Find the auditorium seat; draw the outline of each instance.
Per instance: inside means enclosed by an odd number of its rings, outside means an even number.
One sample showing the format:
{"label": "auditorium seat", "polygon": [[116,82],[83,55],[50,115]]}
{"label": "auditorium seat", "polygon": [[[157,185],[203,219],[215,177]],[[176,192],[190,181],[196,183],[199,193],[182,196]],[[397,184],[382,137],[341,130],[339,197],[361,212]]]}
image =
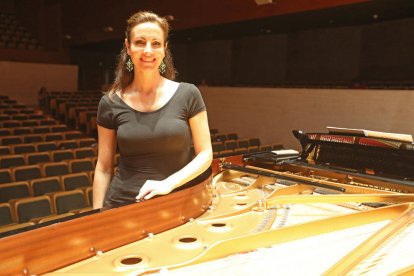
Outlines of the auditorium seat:
{"label": "auditorium seat", "polygon": [[250,146],[249,141],[248,139],[239,139],[238,141],[237,139],[238,148],[248,148]]}
{"label": "auditorium seat", "polygon": [[89,147],[85,147],[81,148],[78,148],[73,150],[75,155],[75,158],[79,159],[84,158],[93,157],[95,156],[95,152],[93,148]]}
{"label": "auditorium seat", "polygon": [[57,148],[56,142],[52,141],[48,141],[50,142],[42,142],[36,143],[37,152],[50,151],[56,150]]}
{"label": "auditorium seat", "polygon": [[14,154],[18,154],[31,153],[36,152],[36,148],[34,144],[32,143],[28,143],[30,144],[20,144],[14,145],[12,146],[13,152]]}
{"label": "auditorium seat", "polygon": [[24,126],[32,127],[37,126],[39,126],[39,124],[38,120],[24,120],[26,121],[22,121],[21,125]]}
{"label": "auditorium seat", "polygon": [[212,142],[212,148],[213,152],[219,152],[225,150],[225,147],[223,143],[221,142]]}
{"label": "auditorium seat", "polygon": [[82,148],[83,147],[90,147],[96,145],[97,142],[95,138],[81,138],[77,140],[78,142],[78,147]]}
{"label": "auditorium seat", "polygon": [[12,151],[10,146],[0,146],[0,156],[3,155],[7,155],[12,153]]}
{"label": "auditorium seat", "polygon": [[81,172],[79,173],[73,173],[65,175],[61,177],[64,190],[68,190],[67,191],[91,186],[91,183],[88,174],[85,172]]}
{"label": "auditorium seat", "polygon": [[234,149],[238,148],[237,141],[235,140],[226,140],[224,143],[225,148],[226,150],[230,150],[234,151]]}
{"label": "auditorium seat", "polygon": [[70,149],[65,149],[61,150],[56,150],[51,152],[51,158],[53,162],[58,162],[60,161],[74,159],[74,152]]}
{"label": "auditorium seat", "polygon": [[76,159],[70,160],[68,161],[69,167],[71,173],[84,172],[88,172],[94,170],[94,165],[91,159],[89,158],[85,158],[81,159]]}
{"label": "auditorium seat", "polygon": [[26,164],[31,165],[43,163],[50,162],[52,161],[50,157],[50,156],[49,152],[45,152],[39,152],[29,153],[25,155],[26,159]]}
{"label": "auditorium seat", "polygon": [[210,130],[210,134],[213,135],[217,134],[218,133],[219,133],[218,129],[214,128],[211,128]]}
{"label": "auditorium seat", "polygon": [[234,153],[238,155],[246,154],[248,153],[248,149],[246,148],[236,148],[235,150],[234,148]]}
{"label": "auditorium seat", "polygon": [[238,134],[233,132],[232,133],[228,133],[226,134],[227,136],[227,140],[238,140]]}
{"label": "auditorium seat", "polygon": [[61,184],[60,178],[57,176],[53,176],[55,177],[46,177],[33,180],[29,183],[32,190],[34,196],[38,196],[50,193],[56,192],[63,191],[63,187]]}
{"label": "auditorium seat", "polygon": [[272,146],[272,150],[279,150],[284,149],[284,148],[283,144],[273,144]]}
{"label": "auditorium seat", "polygon": [[3,121],[2,123],[2,127],[5,128],[13,128],[20,127],[21,125],[20,121],[14,120],[6,120],[8,121]]}
{"label": "auditorium seat", "polygon": [[50,127],[46,126],[35,126],[37,127],[33,127],[32,130],[33,134],[40,134],[49,133],[51,132]]}
{"label": "auditorium seat", "polygon": [[16,115],[12,115],[11,118],[12,120],[16,120],[20,121],[29,119],[28,118],[28,115],[22,114],[14,114]]}
{"label": "auditorium seat", "polygon": [[27,198],[16,200],[13,204],[17,219],[19,223],[22,223],[32,221],[36,219],[39,219],[53,215],[52,208],[51,199],[47,196],[38,196],[36,197]]}
{"label": "auditorium seat", "polygon": [[0,128],[0,136],[8,136],[13,135],[12,129],[8,128]]}
{"label": "auditorium seat", "polygon": [[12,155],[0,156],[0,168],[8,168],[12,167],[25,165],[24,155],[18,154],[16,155]]}
{"label": "auditorium seat", "polygon": [[21,166],[13,168],[12,167],[12,172],[14,180],[15,181],[22,181],[36,179],[42,177],[42,171],[39,165],[23,165],[25,166]]}
{"label": "auditorium seat", "polygon": [[260,147],[261,143],[259,138],[249,138],[249,146],[255,146]]}
{"label": "auditorium seat", "polygon": [[8,169],[0,169],[0,184],[7,183],[9,183],[13,181],[11,170],[12,169],[6,168]]}
{"label": "auditorium seat", "polygon": [[56,124],[56,120],[54,119],[43,119],[39,121],[39,125],[43,126],[50,125],[48,126],[54,125]]}
{"label": "auditorium seat", "polygon": [[219,133],[214,136],[214,141],[219,142],[224,142],[227,138],[227,134],[221,133]]}
{"label": "auditorium seat", "polygon": [[77,140],[73,139],[72,140],[68,140],[56,141],[57,148],[60,149],[73,149],[78,147],[78,143]]}
{"label": "auditorium seat", "polygon": [[9,203],[0,203],[0,227],[13,224],[16,223],[12,215],[12,211],[11,207]]}
{"label": "auditorium seat", "polygon": [[271,151],[272,149],[272,145],[266,144],[267,145],[262,145],[259,147],[260,151]]}
{"label": "auditorium seat", "polygon": [[40,120],[45,118],[45,115],[39,114],[29,114],[28,117],[29,120]]}
{"label": "auditorium seat", "polygon": [[28,197],[32,196],[31,195],[28,182],[24,181],[20,182],[16,182],[5,184],[0,185],[0,203],[7,202],[13,199],[23,198]]}
{"label": "auditorium seat", "polygon": [[43,135],[41,134],[31,134],[29,135],[24,135],[23,137],[24,143],[32,143],[43,142],[44,140]]}
{"label": "auditorium seat", "polygon": [[51,125],[50,127],[51,133],[62,132],[67,131],[68,129],[67,125],[63,124],[59,124],[57,125]]}
{"label": "auditorium seat", "polygon": [[64,140],[64,137],[62,133],[48,133],[50,134],[45,134],[44,137],[44,141],[53,141]]}
{"label": "auditorium seat", "polygon": [[23,139],[19,136],[3,136],[5,137],[0,137],[0,145],[8,145],[19,144],[23,143]]}
{"label": "auditorium seat", "polygon": [[82,137],[82,133],[79,131],[67,131],[63,133],[64,135],[64,139],[69,140],[74,139],[78,139]]}
{"label": "auditorium seat", "polygon": [[31,134],[32,132],[31,128],[27,127],[20,127],[16,128],[13,128],[13,135],[18,135]]}
{"label": "auditorium seat", "polygon": [[57,176],[62,175],[69,174],[69,168],[67,162],[61,161],[63,162],[54,162],[46,163],[42,164],[43,170],[43,175],[47,177],[50,176]]}
{"label": "auditorium seat", "polygon": [[249,146],[248,149],[248,153],[252,153],[257,152],[260,150],[259,146]]}
{"label": "auditorium seat", "polygon": [[57,214],[61,214],[71,212],[77,213],[89,209],[84,193],[80,190],[72,190],[68,191],[59,192],[52,194],[52,201]]}

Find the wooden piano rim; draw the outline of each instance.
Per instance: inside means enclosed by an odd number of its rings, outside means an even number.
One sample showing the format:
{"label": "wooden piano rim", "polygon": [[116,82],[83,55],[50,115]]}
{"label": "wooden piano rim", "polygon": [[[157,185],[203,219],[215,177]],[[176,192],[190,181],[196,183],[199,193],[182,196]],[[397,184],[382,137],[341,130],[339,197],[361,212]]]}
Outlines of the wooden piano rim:
{"label": "wooden piano rim", "polygon": [[0,272],[5,275],[28,275],[33,274],[38,275],[58,269],[101,253],[167,230],[183,224],[192,218],[196,218],[206,211],[212,200],[212,196],[208,188],[211,181],[211,175],[207,179],[198,184],[186,189],[137,204],[133,204],[82,217],[46,226],[0,239]]}

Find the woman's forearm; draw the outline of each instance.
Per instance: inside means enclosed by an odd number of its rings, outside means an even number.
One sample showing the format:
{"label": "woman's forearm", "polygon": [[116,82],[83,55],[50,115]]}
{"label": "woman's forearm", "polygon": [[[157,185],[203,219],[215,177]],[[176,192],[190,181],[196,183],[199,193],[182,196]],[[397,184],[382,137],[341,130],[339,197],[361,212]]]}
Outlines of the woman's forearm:
{"label": "woman's forearm", "polygon": [[106,173],[99,170],[95,170],[93,185],[93,207],[94,209],[98,209],[103,207],[104,198],[106,193],[106,191],[112,178],[112,174]]}
{"label": "woman's forearm", "polygon": [[188,182],[196,177],[205,171],[211,166],[212,158],[212,154],[211,150],[205,150],[197,154],[195,158],[179,171],[173,174],[163,181],[173,184],[173,189],[178,187]]}

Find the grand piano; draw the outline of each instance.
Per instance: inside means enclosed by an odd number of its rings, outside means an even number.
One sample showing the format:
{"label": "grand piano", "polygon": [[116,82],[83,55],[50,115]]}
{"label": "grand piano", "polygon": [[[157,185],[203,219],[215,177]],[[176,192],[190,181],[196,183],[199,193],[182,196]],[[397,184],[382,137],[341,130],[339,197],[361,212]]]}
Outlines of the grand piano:
{"label": "grand piano", "polygon": [[259,152],[236,156],[224,156],[214,160],[212,175],[207,175],[186,189],[150,200],[47,225],[0,238],[0,271],[6,275],[68,275],[86,273],[95,273],[101,275],[211,275],[308,275],[414,275],[414,251],[412,247],[414,240],[414,148],[412,140],[409,136],[332,128],[326,133],[308,133],[292,131],[302,148],[301,152],[290,150]]}

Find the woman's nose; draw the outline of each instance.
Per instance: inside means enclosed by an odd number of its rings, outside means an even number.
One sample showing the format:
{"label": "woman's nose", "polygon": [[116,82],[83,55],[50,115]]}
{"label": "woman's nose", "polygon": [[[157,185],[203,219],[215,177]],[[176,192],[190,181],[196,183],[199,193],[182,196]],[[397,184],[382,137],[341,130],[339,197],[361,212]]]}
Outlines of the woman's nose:
{"label": "woman's nose", "polygon": [[152,47],[150,42],[147,42],[145,46],[144,51],[145,53],[150,52],[152,52]]}

